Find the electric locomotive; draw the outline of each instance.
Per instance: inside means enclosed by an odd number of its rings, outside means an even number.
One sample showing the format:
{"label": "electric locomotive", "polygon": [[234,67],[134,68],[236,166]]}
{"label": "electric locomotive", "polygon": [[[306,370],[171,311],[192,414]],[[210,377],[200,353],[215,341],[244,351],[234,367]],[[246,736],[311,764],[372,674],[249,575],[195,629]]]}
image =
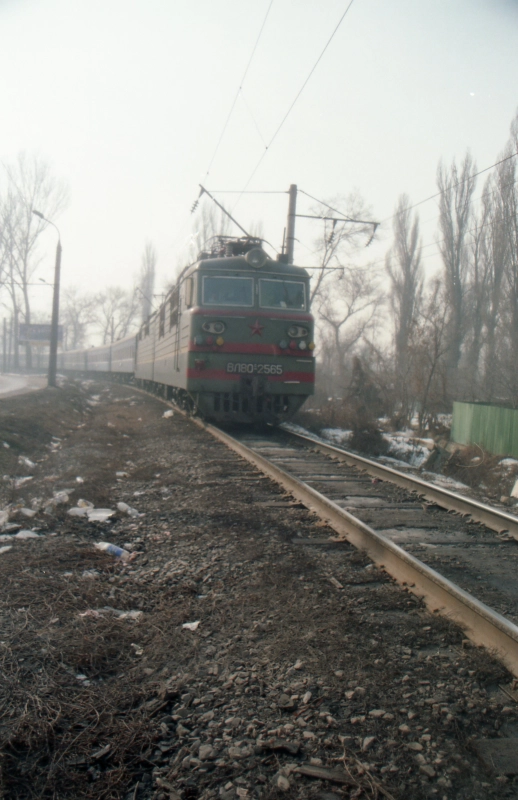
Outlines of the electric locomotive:
{"label": "electric locomotive", "polygon": [[207,419],[228,422],[279,422],[292,416],[314,390],[315,367],[313,334],[314,322],[309,310],[309,276],[306,270],[269,257],[263,249],[261,240],[249,237],[238,239],[218,236],[210,250],[201,253],[196,263],[184,269],[176,284],[158,310],[141,328],[137,337],[135,376],[137,383],[147,388],[162,387],[165,394],[189,410],[196,410]]}
{"label": "electric locomotive", "polygon": [[314,390],[315,365],[313,336],[314,322],[309,310],[309,276],[306,270],[287,263],[282,255],[273,261],[263,249],[261,240],[247,236],[239,239],[215,236],[213,246],[199,255],[197,262],[184,269],[158,309],[142,325],[137,335],[106,346],[59,354],[58,366],[63,371],[110,375],[115,380],[135,380],[137,385],[173,400],[191,413],[198,413],[208,420],[243,423],[261,422],[278,423],[291,417]]}

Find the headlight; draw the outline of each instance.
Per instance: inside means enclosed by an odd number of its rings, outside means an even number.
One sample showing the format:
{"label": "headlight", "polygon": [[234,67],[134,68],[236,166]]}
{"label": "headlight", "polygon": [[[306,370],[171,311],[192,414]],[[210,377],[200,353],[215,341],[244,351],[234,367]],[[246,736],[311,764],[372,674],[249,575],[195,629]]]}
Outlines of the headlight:
{"label": "headlight", "polygon": [[207,322],[203,323],[202,328],[205,332],[219,335],[225,331],[225,324],[219,321],[213,322]]}
{"label": "headlight", "polygon": [[308,335],[308,331],[305,327],[293,325],[288,329],[288,336],[291,338],[298,338],[303,337]]}
{"label": "headlight", "polygon": [[266,253],[262,249],[258,248],[253,248],[247,252],[245,256],[245,259],[249,265],[256,269],[264,266],[268,257]]}

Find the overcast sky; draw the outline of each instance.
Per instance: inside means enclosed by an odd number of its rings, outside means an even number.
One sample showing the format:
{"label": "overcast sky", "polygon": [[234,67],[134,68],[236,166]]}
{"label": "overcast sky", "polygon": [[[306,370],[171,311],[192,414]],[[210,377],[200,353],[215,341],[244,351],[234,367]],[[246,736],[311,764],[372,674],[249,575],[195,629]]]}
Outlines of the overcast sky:
{"label": "overcast sky", "polygon": [[[241,191],[347,6],[349,0],[274,0],[246,79],[209,175],[207,169],[271,0],[0,0],[0,110],[0,159],[12,159],[20,150],[40,154],[70,186],[70,205],[57,221],[63,238],[63,283],[89,289],[111,284],[130,284],[138,269],[145,239],[151,239],[159,252],[160,284],[171,279],[185,254],[193,219],[188,215],[201,181],[215,190]],[[407,192],[415,203],[434,192],[437,161],[461,158],[469,147],[481,168],[494,162],[504,145],[518,102],[518,0],[356,0],[250,183],[248,190],[287,190],[291,183],[324,200],[357,188],[371,206],[375,219],[390,217],[400,192]],[[245,227],[263,221],[265,237],[280,248],[287,207],[287,195],[244,195],[234,212]],[[425,244],[434,241],[437,207],[432,201],[421,208]],[[38,274],[51,280],[55,239],[50,228],[45,234],[48,250]],[[310,249],[319,232],[318,223],[299,221],[297,235]],[[311,264],[309,252],[298,245],[296,261]],[[381,256],[387,239],[373,248],[371,256]],[[238,195],[217,197],[233,207]],[[309,211],[309,201],[300,196],[299,211]]]}

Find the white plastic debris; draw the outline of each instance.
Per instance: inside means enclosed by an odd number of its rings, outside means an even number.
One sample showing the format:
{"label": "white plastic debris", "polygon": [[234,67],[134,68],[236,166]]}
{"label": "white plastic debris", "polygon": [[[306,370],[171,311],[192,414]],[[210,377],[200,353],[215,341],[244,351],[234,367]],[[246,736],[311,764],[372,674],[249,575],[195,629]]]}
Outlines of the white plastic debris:
{"label": "white plastic debris", "polygon": [[30,481],[33,480],[33,476],[23,476],[25,477],[21,477],[14,480],[14,488],[17,489],[21,488],[24,485]]}
{"label": "white plastic debris", "polygon": [[40,538],[38,534],[31,530],[26,530],[24,529],[15,534],[13,538],[22,539]]}
{"label": "white plastic debris", "polygon": [[117,503],[117,508],[120,512],[124,513],[133,518],[139,517],[144,515],[139,513],[136,509],[123,502]]}
{"label": "white plastic debris", "polygon": [[6,442],[4,440],[3,445],[3,447],[7,449],[10,449],[10,445]]}
{"label": "white plastic debris", "polygon": [[35,468],[36,464],[33,462],[28,458],[24,456],[20,455],[18,458],[18,464],[26,466],[30,468]]}
{"label": "white plastic debris", "polygon": [[31,518],[35,516],[37,512],[37,511],[32,509],[26,508],[20,508],[20,513],[27,517]]}
{"label": "white plastic debris", "polygon": [[94,544],[94,547],[99,550],[109,553],[109,554],[121,559],[123,561],[127,561],[130,557],[130,553],[126,550],[115,545],[107,542],[99,542]]}
{"label": "white plastic debris", "polygon": [[59,491],[54,494],[53,500],[55,505],[66,504],[69,500],[69,496],[66,491]]}
{"label": "white plastic debris", "polygon": [[198,621],[190,622],[182,624],[182,628],[191,631],[196,631],[201,622],[199,619]]}
{"label": "white plastic debris", "polygon": [[66,512],[70,515],[73,516],[82,517],[86,517],[88,508],[82,507],[72,507]]}
{"label": "white plastic debris", "polygon": [[8,545],[6,546],[0,547],[0,554],[2,554],[12,549],[12,545]]}
{"label": "white plastic debris", "polygon": [[116,477],[121,478],[128,477],[128,473],[124,471],[117,471],[116,473]]}
{"label": "white plastic debris", "polygon": [[515,483],[511,492],[511,497],[516,498],[518,498],[518,479]]}
{"label": "white plastic debris", "polygon": [[108,520],[115,512],[111,509],[101,508],[87,508],[87,514],[88,520],[94,522],[104,522]]}
{"label": "white plastic debris", "polygon": [[77,484],[82,484],[84,483],[84,479],[82,477],[78,476],[77,476],[75,480]]}
{"label": "white plastic debris", "polygon": [[77,503],[77,507],[82,508],[88,509],[89,508],[94,508],[94,504],[91,502],[83,499],[79,499]]}
{"label": "white plastic debris", "polygon": [[8,507],[3,509],[0,512],[0,526],[4,526],[8,522],[9,518],[10,508]]}
{"label": "white plastic debris", "polygon": [[163,418],[170,418],[174,416],[174,411],[172,410],[168,410],[163,413]]}

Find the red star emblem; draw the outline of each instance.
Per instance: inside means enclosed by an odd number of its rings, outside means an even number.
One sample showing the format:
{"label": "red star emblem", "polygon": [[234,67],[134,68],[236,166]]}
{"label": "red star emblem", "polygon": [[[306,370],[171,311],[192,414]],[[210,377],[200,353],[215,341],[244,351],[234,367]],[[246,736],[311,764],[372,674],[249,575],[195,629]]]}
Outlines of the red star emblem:
{"label": "red star emblem", "polygon": [[262,331],[264,330],[264,326],[261,325],[259,320],[257,319],[253,325],[249,325],[249,329],[250,328],[252,332],[252,336],[256,334],[260,336],[262,336]]}

